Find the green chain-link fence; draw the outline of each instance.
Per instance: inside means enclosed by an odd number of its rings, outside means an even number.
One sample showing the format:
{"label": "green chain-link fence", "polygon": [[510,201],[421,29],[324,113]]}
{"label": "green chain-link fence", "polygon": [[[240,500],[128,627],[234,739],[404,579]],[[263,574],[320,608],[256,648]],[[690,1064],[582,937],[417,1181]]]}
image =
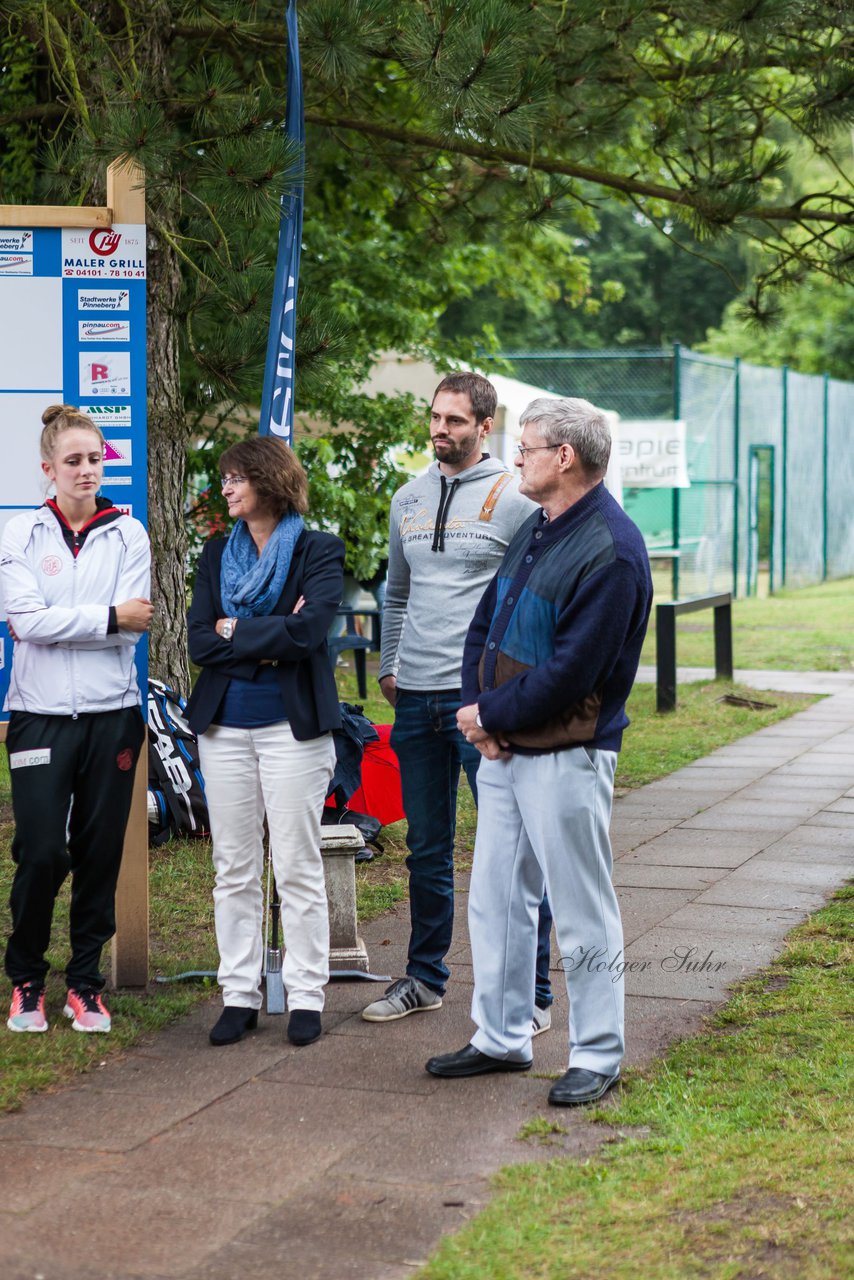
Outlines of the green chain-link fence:
{"label": "green chain-link fence", "polygon": [[682,596],[729,590],[741,595],[755,592],[760,562],[767,567],[770,587],[799,586],[854,574],[854,383],[702,355],[676,345],[669,351],[515,352],[504,355],[517,379],[559,395],[584,397],[626,419],[681,418],[686,424],[689,489],[625,489],[624,505],[640,527],[652,554],[674,561],[674,588]]}

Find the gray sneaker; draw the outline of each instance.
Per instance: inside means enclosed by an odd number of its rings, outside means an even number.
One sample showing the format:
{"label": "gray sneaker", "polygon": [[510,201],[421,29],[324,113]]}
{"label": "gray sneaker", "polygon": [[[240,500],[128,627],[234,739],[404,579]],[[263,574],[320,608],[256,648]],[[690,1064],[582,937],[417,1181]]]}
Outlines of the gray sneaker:
{"label": "gray sneaker", "polygon": [[442,1005],[442,996],[414,977],[406,976],[392,983],[386,990],[384,997],[368,1005],[362,1012],[362,1019],[374,1022],[382,1022],[400,1019],[414,1012],[440,1009]]}
{"label": "gray sneaker", "polygon": [[535,1006],[533,1020],[533,1025],[532,1036],[536,1036],[549,1030],[551,1026],[551,1014],[550,1007],[542,1008]]}

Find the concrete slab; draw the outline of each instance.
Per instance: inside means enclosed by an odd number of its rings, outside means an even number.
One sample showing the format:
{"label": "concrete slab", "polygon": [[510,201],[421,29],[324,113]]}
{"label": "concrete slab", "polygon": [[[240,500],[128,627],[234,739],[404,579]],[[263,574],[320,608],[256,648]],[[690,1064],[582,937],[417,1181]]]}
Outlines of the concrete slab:
{"label": "concrete slab", "polygon": [[[713,819],[720,815],[735,815],[751,819],[778,816],[782,819],[804,820],[821,811],[821,802],[810,799],[765,799],[748,794],[750,789],[745,789],[734,796],[711,806],[703,812],[703,817]],[[751,826],[752,822],[745,822],[743,826]]]}
{"label": "concrete slab", "polygon": [[[732,795],[731,787],[708,789],[697,788],[676,790],[661,794],[654,799],[647,799],[645,803],[619,809],[615,815],[611,830],[619,831],[621,825],[626,819],[654,824],[659,817],[664,831]],[[654,838],[654,833],[650,832],[646,838]]]}
{"label": "concrete slab", "polygon": [[725,802],[705,810],[680,824],[679,830],[694,829],[703,829],[712,830],[723,836],[733,831],[745,834],[768,833],[782,834],[798,825],[798,818],[784,814],[776,817],[770,814],[761,815],[753,814],[748,817],[743,813],[732,811]]}
{"label": "concrete slab", "polygon": [[398,1280],[426,1261],[439,1236],[457,1230],[484,1206],[491,1193],[486,1179],[461,1180],[450,1186],[410,1186],[388,1181],[365,1181],[355,1172],[344,1171],[322,1186],[303,1190],[210,1255],[201,1266],[188,1273],[184,1280],[237,1280],[332,1280]]}
{"label": "concrete slab", "polygon": [[614,863],[613,881],[618,890],[626,887],[672,889],[686,889],[701,893],[729,872],[727,868],[701,868],[672,865],[661,865],[636,862],[629,863],[622,858]]}
{"label": "concrete slab", "polygon": [[626,973],[626,993],[634,995],[656,996],[697,1001],[722,1000],[733,984],[758,970],[770,961],[778,947],[778,939],[771,935],[753,936],[704,928],[691,931],[668,927],[656,926],[626,949],[626,959],[635,967]]}
{"label": "concrete slab", "polygon": [[657,924],[668,919],[695,896],[695,890],[688,888],[648,888],[620,886],[618,890],[618,898],[624,923],[624,938],[627,945]]}
{"label": "concrete slab", "polygon": [[791,832],[786,834],[782,839],[804,844],[810,844],[818,848],[840,847],[852,850],[852,838],[850,830],[846,827],[828,826],[817,823],[812,817]]}
{"label": "concrete slab", "polygon": [[796,779],[782,780],[771,774],[766,778],[752,783],[740,790],[734,798],[743,801],[755,799],[760,800],[796,800],[813,801],[819,806],[830,804],[840,795],[838,787],[827,787],[823,785],[817,785],[806,779]]}
{"label": "concrete slab", "polygon": [[[122,1159],[120,1155],[74,1149],[64,1150],[34,1144],[25,1139],[20,1141],[7,1141],[0,1150],[0,1232],[6,1240],[5,1215],[19,1217],[52,1202],[74,1180],[86,1180],[90,1177],[116,1170],[121,1164]],[[7,1228],[11,1233],[13,1225],[10,1221]]]}
{"label": "concrete slab", "polygon": [[799,840],[803,828],[798,829],[756,855],[752,861],[756,863],[781,861],[786,862],[790,861],[807,864],[819,858],[825,864],[836,864],[843,873],[847,869],[854,876],[854,852],[849,845],[839,844],[826,844],[820,847],[813,843],[803,843]]}
{"label": "concrete slab", "polygon": [[[615,853],[633,848],[662,833],[670,828],[672,821],[670,817],[646,818],[626,818],[618,811],[613,818],[611,829],[611,837],[612,849]],[[854,813],[854,801],[851,801],[852,811]]]}
{"label": "concrete slab", "polygon": [[725,832],[680,826],[622,856],[620,861],[625,867],[638,863],[672,865],[688,867],[735,868],[775,840],[775,833],[748,833],[736,830]]}
{"label": "concrete slab", "polygon": [[810,824],[816,827],[842,829],[854,837],[854,812],[850,812],[830,809],[817,813],[810,818]]}
{"label": "concrete slab", "polygon": [[684,930],[688,934],[700,935],[710,929],[719,934],[726,933],[779,936],[781,931],[788,932],[803,920],[803,912],[795,908],[734,906],[730,905],[711,905],[704,896],[703,900],[698,899],[676,911],[666,921],[668,928]]}
{"label": "concrete slab", "polygon": [[21,1111],[0,1118],[0,1157],[8,1143],[27,1143],[35,1147],[68,1149],[81,1151],[124,1152],[131,1150],[190,1116],[198,1110],[198,1104],[175,1094],[152,1097],[123,1093],[118,1102],[115,1094],[102,1094],[94,1089],[65,1090],[61,1095],[41,1095]]}
{"label": "concrete slab", "polygon": [[776,882],[811,890],[829,891],[840,884],[840,865],[836,863],[822,863],[815,861],[775,860],[769,859],[754,859],[734,871],[710,890],[696,898],[697,902],[710,901],[710,895],[719,892],[724,892],[728,886],[744,883],[758,884]]}

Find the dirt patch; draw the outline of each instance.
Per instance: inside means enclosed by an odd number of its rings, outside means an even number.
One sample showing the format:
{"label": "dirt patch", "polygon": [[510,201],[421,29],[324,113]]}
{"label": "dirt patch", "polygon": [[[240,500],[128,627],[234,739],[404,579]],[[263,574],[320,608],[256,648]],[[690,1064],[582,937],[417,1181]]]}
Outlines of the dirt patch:
{"label": "dirt patch", "polygon": [[741,1196],[736,1200],[719,1202],[703,1210],[684,1211],[675,1215],[675,1221],[681,1225],[691,1248],[696,1250],[705,1262],[736,1264],[739,1269],[730,1273],[734,1280],[766,1280],[771,1275],[777,1280],[796,1280],[804,1274],[807,1250],[793,1247],[780,1237],[779,1224],[801,1218],[805,1207],[799,1197],[757,1192]]}

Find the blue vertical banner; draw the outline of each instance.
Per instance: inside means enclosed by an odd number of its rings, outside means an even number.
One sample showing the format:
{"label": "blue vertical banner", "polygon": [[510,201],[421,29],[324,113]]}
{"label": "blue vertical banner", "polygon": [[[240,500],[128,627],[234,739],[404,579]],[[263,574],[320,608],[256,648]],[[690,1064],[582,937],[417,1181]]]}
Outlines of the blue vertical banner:
{"label": "blue vertical banner", "polygon": [[[302,231],[304,184],[301,176],[290,193],[282,196],[278,249],[259,427],[259,435],[274,434],[290,445],[293,435],[296,316],[296,306]],[[289,0],[286,17],[287,29],[287,75],[286,136],[302,157],[304,150],[304,124],[302,82],[298,38],[296,0]]]}

